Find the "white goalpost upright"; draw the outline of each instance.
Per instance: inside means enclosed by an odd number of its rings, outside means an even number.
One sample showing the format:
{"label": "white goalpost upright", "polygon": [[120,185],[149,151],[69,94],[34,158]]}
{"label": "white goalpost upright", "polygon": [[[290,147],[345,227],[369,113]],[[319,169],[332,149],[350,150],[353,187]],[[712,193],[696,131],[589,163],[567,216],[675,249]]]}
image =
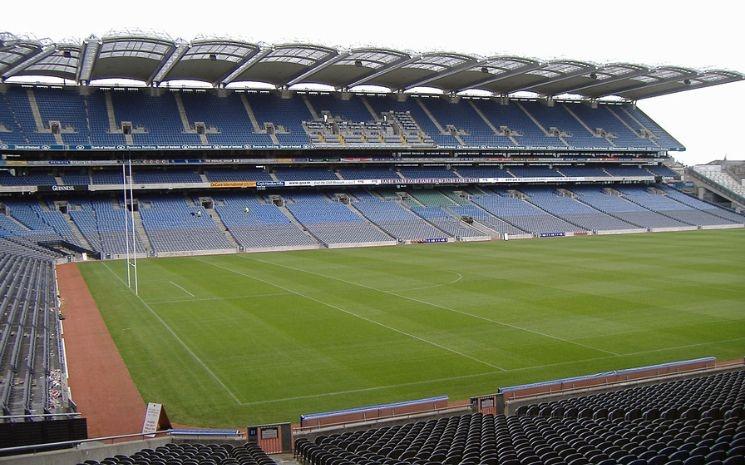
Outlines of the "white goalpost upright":
{"label": "white goalpost upright", "polygon": [[129,230],[127,213],[128,211],[127,190],[126,185],[127,187],[126,165],[122,161],[122,175],[123,197],[123,204],[125,239],[126,264],[127,280],[127,285],[130,289],[131,287],[130,253],[129,246]]}
{"label": "white goalpost upright", "polygon": [[129,159],[129,180],[130,202],[131,235],[132,241],[133,260],[132,264],[134,281],[134,289],[135,295],[139,295],[138,288],[138,280],[137,257],[137,247],[135,226],[134,209],[133,184],[132,164],[131,157]]}
{"label": "white goalpost upright", "polygon": [[[129,158],[127,163],[122,162],[123,189],[124,209],[125,243],[127,278],[127,286],[134,291],[135,295],[139,295],[138,288],[137,249],[134,210],[133,183],[132,166],[131,158]],[[127,164],[129,172],[127,174]]]}

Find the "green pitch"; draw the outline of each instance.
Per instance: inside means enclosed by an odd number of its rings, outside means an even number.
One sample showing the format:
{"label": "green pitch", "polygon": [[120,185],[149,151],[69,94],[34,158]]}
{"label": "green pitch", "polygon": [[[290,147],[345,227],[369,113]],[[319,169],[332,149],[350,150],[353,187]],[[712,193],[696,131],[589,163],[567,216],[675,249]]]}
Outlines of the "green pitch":
{"label": "green pitch", "polygon": [[299,414],[447,394],[452,400],[490,393],[503,386],[711,355],[727,361],[745,355],[745,229],[518,241],[312,251],[140,260],[140,299],[124,287],[125,262],[87,263],[80,267],[116,343],[145,401],[163,402],[173,421],[196,426],[232,426],[298,419]]}

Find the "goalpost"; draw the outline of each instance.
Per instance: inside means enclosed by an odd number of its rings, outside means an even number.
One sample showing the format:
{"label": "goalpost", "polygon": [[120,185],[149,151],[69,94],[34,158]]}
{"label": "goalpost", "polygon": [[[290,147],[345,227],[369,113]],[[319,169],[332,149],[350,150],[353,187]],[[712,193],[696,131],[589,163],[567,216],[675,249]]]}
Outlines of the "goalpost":
{"label": "goalpost", "polygon": [[[139,295],[138,290],[137,249],[134,212],[133,181],[131,156],[126,164],[123,160],[122,162],[123,190],[124,207],[125,245],[127,277],[127,286],[134,291],[135,295]],[[127,174],[127,164],[129,172]],[[131,239],[131,248],[130,245],[130,237]]]}

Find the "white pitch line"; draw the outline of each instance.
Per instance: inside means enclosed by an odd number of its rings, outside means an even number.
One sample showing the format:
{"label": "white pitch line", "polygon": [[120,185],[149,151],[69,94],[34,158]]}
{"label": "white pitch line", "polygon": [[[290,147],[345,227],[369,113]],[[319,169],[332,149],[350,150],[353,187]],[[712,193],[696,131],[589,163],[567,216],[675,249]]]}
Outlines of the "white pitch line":
{"label": "white pitch line", "polygon": [[330,397],[339,395],[350,394],[403,387],[434,383],[439,382],[454,381],[462,379],[475,378],[501,373],[502,371],[497,370],[486,372],[459,376],[439,378],[420,381],[402,383],[396,384],[346,390],[342,391],[327,392],[323,393],[288,397],[247,402],[245,402],[241,405],[256,405],[314,398],[323,397]]}
{"label": "white pitch line", "polygon": [[[209,367],[178,335],[152,308],[149,304],[133,292],[132,293],[143,305],[166,329],[181,345],[191,356],[194,360],[198,362],[202,367],[230,396],[239,406],[243,403],[241,401]],[[103,262],[104,266],[126,287],[126,284],[123,279],[112,270],[104,260]]]}
{"label": "white pitch line", "polygon": [[178,284],[172,281],[169,281],[172,285],[178,288],[189,295],[193,297],[195,297],[195,295],[187,290],[185,288]]}
{"label": "white pitch line", "polygon": [[218,301],[256,298],[263,297],[276,296],[289,295],[285,292],[277,292],[273,293],[250,294],[238,296],[219,297],[199,298],[188,299],[190,298],[179,299],[150,300],[147,303],[154,304],[160,304],[177,303],[207,301]]}
{"label": "white pitch line", "polygon": [[495,320],[482,316],[458,310],[442,305],[393,292],[335,277],[287,265],[267,261],[254,258],[244,257],[249,260],[285,268],[341,282],[348,284],[384,293],[438,308],[455,313],[490,322],[497,325],[527,332],[578,346],[611,355],[619,356],[621,354],[587,345],[574,341],[534,330]]}
{"label": "white pitch line", "polygon": [[[482,377],[502,373],[501,371],[490,371],[483,373],[425,380],[420,381],[378,386],[317,394],[297,396],[257,401],[245,402],[241,405],[257,405],[321,397],[327,397],[364,392],[435,383]],[[621,357],[639,355],[677,349],[717,344],[717,343],[732,342],[745,339],[745,337],[718,341],[669,347],[661,349],[655,349],[618,355],[619,356],[612,355],[575,360],[507,369],[503,371],[508,373],[541,369],[565,365],[571,365],[594,361],[605,360]]]}
{"label": "white pitch line", "polygon": [[307,299],[321,304],[362,320],[382,327],[449,352],[456,354],[460,356],[501,371],[506,371],[505,369],[493,364],[440,344],[423,338],[399,329],[368,318],[355,313],[338,306],[307,295],[300,292],[260,278],[206,261],[198,259],[196,260],[217,268],[225,270],[235,274],[241,275],[251,279],[265,283]]}
{"label": "white pitch line", "polygon": [[[408,288],[400,289],[397,291],[401,292],[430,289],[446,286],[452,285],[457,283],[463,279],[463,275],[460,273],[447,270],[448,272],[456,274],[458,276],[455,279],[445,283],[441,283],[432,285],[428,285]],[[390,291],[384,291],[387,292],[392,292]]]}

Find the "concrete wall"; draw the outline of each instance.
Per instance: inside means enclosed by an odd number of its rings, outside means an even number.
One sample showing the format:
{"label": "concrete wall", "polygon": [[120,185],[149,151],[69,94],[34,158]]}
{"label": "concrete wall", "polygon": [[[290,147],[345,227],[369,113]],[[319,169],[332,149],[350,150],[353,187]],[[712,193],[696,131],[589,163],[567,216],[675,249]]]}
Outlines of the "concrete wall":
{"label": "concrete wall", "polygon": [[94,460],[99,461],[118,454],[125,455],[130,455],[145,448],[157,448],[173,441],[170,437],[164,437],[151,439],[134,441],[116,444],[108,444],[93,442],[83,444],[77,448],[43,452],[6,457],[0,457],[0,464],[5,465],[72,465],[84,462],[86,460]]}

